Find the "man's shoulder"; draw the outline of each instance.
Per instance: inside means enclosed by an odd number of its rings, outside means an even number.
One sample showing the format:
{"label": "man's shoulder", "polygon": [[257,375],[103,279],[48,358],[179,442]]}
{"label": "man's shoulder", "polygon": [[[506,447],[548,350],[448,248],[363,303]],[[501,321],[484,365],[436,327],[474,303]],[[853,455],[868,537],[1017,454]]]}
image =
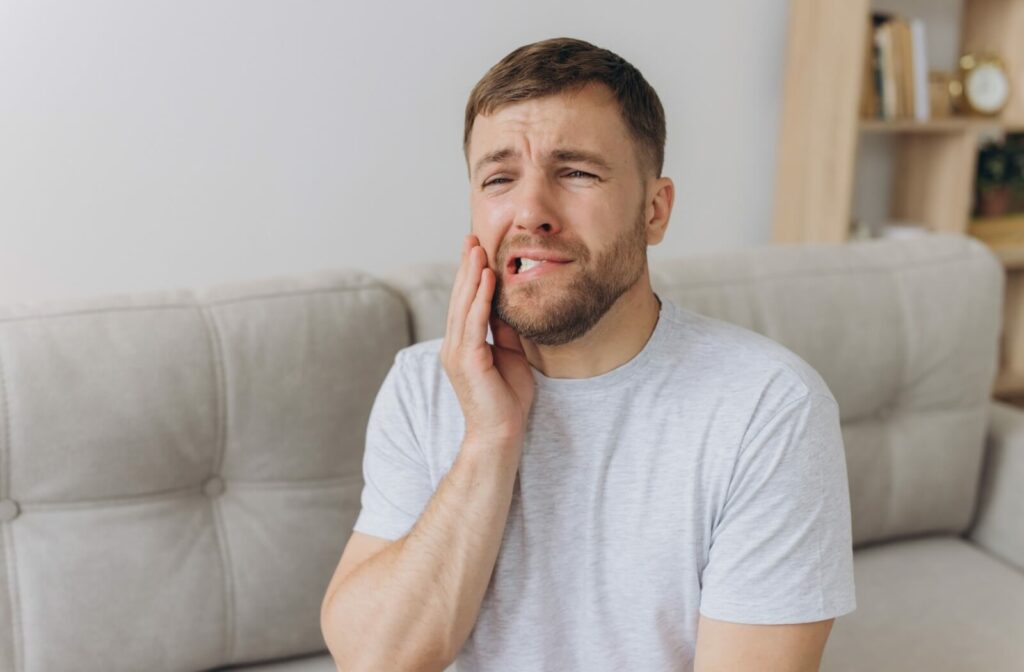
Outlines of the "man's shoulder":
{"label": "man's shoulder", "polygon": [[679,344],[682,360],[688,356],[703,362],[717,380],[733,380],[745,386],[770,388],[789,401],[815,393],[834,399],[830,389],[818,371],[802,357],[781,343],[748,327],[677,306],[676,320],[686,328],[678,331],[682,340]]}
{"label": "man's shoulder", "polygon": [[436,338],[415,343],[402,348],[395,355],[395,365],[401,374],[408,379],[415,380],[425,383],[431,379],[443,374],[443,369],[440,358],[440,354],[443,338]]}
{"label": "man's shoulder", "polygon": [[428,361],[439,360],[439,354],[444,338],[437,338],[418,342],[403,348],[399,351],[398,356],[405,358],[416,364],[427,363]]}

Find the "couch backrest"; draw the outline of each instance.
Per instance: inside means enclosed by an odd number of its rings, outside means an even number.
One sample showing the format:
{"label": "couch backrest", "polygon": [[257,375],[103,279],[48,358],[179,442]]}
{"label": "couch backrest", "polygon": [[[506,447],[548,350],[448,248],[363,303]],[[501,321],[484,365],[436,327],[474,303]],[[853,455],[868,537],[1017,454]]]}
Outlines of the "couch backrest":
{"label": "couch backrest", "polygon": [[[323,650],[318,620],[320,601],[359,511],[365,426],[373,400],[398,351],[415,340],[442,337],[455,264],[434,264],[379,278],[357,271],[308,274],[190,291],[158,292],[0,308],[0,669],[18,672],[165,669],[195,670]],[[762,248],[651,263],[654,289],[679,305],[759,331],[793,349],[820,372],[840,403],[850,477],[855,544],[908,534],[964,530],[973,512],[990,390],[995,371],[1003,280],[1002,269],[986,248],[966,237],[936,236],[918,240]]]}
{"label": "couch backrest", "polygon": [[[971,237],[943,234],[904,240],[874,240],[837,245],[770,246],[651,262],[651,281],[655,292],[691,310],[743,326],[775,339],[803,358],[821,374],[839,403],[847,458],[855,546],[897,537],[937,532],[961,533],[967,528],[974,512],[990,397],[998,362],[1004,276],[1002,267],[986,247]],[[427,264],[408,267],[383,279],[408,298],[416,341],[442,337],[456,264]]]}
{"label": "couch backrest", "polygon": [[192,670],[324,650],[319,623],[319,605],[359,510],[363,438],[370,407],[396,352],[410,342],[407,312],[402,299],[362,272],[337,272],[238,284],[204,291],[154,293],[0,308],[0,670],[39,672],[58,670]]}

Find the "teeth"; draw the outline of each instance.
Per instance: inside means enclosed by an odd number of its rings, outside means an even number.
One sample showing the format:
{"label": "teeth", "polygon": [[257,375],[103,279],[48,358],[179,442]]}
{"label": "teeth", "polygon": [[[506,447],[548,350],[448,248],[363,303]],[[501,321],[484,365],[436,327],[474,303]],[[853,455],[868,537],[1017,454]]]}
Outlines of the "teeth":
{"label": "teeth", "polygon": [[543,260],[535,260],[527,258],[521,258],[519,272],[521,273],[526,271],[535,266],[546,262]]}

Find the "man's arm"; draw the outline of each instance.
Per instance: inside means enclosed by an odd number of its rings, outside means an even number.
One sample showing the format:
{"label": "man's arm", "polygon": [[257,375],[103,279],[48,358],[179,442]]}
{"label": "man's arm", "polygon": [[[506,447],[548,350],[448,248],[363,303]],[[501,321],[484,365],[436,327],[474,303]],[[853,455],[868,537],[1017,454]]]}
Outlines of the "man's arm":
{"label": "man's arm", "polygon": [[761,672],[818,672],[825,645],[835,619],[807,623],[772,625],[752,625],[735,623],[713,619],[701,615],[699,620],[694,667],[694,672],[744,672],[752,669]]}
{"label": "man's arm", "polygon": [[510,506],[521,447],[467,437],[450,471],[443,478],[423,513],[408,534],[357,566],[326,594],[322,607],[321,623],[324,639],[340,671],[351,672],[366,670],[442,670],[452,662],[473,628],[497,558]]}
{"label": "man's arm", "polygon": [[[517,333],[491,311],[498,270],[489,267],[486,251],[473,234],[464,237],[462,258],[452,292],[440,358],[465,418],[464,438],[457,457],[406,536],[378,551],[360,549],[369,557],[363,561],[339,564],[338,572],[346,572],[325,597],[321,609],[321,629],[336,663],[345,670],[442,670],[451,662],[473,629],[496,561],[508,516],[529,413],[535,393],[535,380]],[[401,405],[395,389],[389,387],[377,396],[368,430],[367,456],[411,452],[417,437],[401,409],[389,414],[384,409]],[[405,457],[390,461],[399,478],[420,471],[417,480],[422,488],[422,468]],[[383,495],[385,503],[369,498],[382,508],[398,508]],[[486,342],[488,322],[494,335],[494,344]],[[392,438],[387,433],[393,422],[398,426]]]}

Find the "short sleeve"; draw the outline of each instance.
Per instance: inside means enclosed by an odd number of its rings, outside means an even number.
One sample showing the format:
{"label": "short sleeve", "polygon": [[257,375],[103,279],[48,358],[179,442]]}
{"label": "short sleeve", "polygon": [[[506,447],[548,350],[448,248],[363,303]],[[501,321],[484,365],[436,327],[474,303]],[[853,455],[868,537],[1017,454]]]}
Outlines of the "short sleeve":
{"label": "short sleeve", "polygon": [[849,493],[845,455],[840,426],[838,406],[832,396],[813,392],[782,407],[741,446],[724,506],[712,531],[708,560],[701,577],[701,613],[715,619],[746,624],[778,624],[811,622],[841,616],[856,609]]}
{"label": "short sleeve", "polygon": [[353,527],[354,531],[391,540],[404,536],[417,521],[433,493],[428,467],[421,444],[422,393],[413,382],[406,351],[399,351],[376,396],[368,420],[363,458],[363,489],[361,495],[361,510]]}

